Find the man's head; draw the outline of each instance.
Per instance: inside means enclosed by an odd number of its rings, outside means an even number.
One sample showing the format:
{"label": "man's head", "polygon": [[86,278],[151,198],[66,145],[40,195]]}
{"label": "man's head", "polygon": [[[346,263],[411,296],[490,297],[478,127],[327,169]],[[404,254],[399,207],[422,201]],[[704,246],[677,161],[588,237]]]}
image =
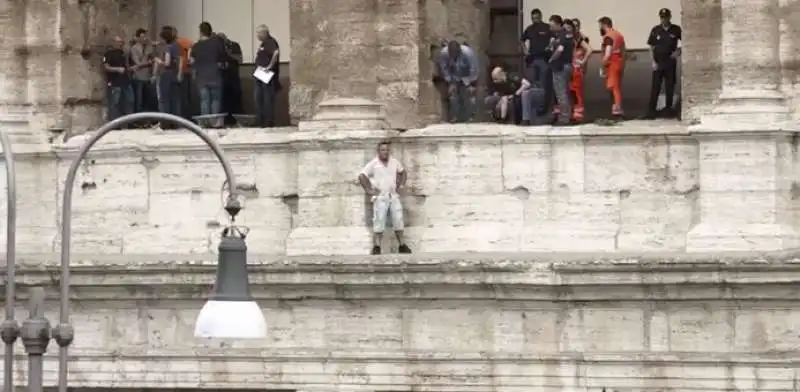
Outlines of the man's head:
{"label": "man's head", "polygon": [[177,30],[173,27],[169,26],[164,26],[161,30],[159,37],[167,43],[171,43],[175,41],[175,36],[176,38],[175,32]]}
{"label": "man's head", "polygon": [[447,43],[447,51],[448,55],[451,59],[455,59],[461,55],[461,45],[458,41],[452,40]]}
{"label": "man's head", "polygon": [[659,10],[659,14],[660,20],[662,25],[667,25],[671,24],[671,16],[672,18],[671,10],[667,8],[663,8]]}
{"label": "man's head", "polygon": [[205,21],[204,21],[200,23],[198,27],[200,36],[203,37],[209,37],[213,34],[213,30],[212,27],[209,22]]}
{"label": "man's head", "polygon": [[270,33],[268,26],[262,24],[258,26],[256,30],[257,34],[257,38],[262,41],[266,40],[269,37]]}
{"label": "man's head", "polygon": [[230,41],[226,34],[221,32],[217,32],[219,33],[215,34],[225,42],[229,42]]}
{"label": "man's head", "polygon": [[532,24],[533,23],[538,23],[542,21],[542,11],[537,8],[532,10],[530,15]]}
{"label": "man's head", "polygon": [[390,142],[388,141],[381,141],[377,146],[377,152],[378,158],[382,161],[386,161],[389,159],[390,151]]}
{"label": "man's head", "polygon": [[549,19],[551,30],[556,31],[560,31],[563,27],[564,22],[563,18],[559,15],[552,15]]}
{"label": "man's head", "polygon": [[569,33],[574,33],[576,30],[573,21],[570,19],[566,19],[565,21],[564,19],[563,25],[564,29]]}
{"label": "man's head", "polygon": [[503,67],[501,66],[497,66],[492,69],[491,74],[491,78],[494,83],[502,83],[506,81],[507,79],[507,73]]}
{"label": "man's head", "polygon": [[598,24],[600,31],[601,35],[605,35],[607,30],[613,28],[613,23],[610,17],[605,16],[598,19]]}
{"label": "man's head", "polygon": [[148,43],[149,39],[147,30],[142,28],[138,28],[135,33],[135,37],[138,43],[143,44],[144,44]]}
{"label": "man's head", "polygon": [[579,19],[575,18],[571,20],[572,21],[574,28],[575,31],[578,32],[581,30],[581,22]]}
{"label": "man's head", "polygon": [[120,49],[124,47],[124,41],[122,37],[117,35],[112,38],[112,42],[111,43],[112,47],[116,49]]}

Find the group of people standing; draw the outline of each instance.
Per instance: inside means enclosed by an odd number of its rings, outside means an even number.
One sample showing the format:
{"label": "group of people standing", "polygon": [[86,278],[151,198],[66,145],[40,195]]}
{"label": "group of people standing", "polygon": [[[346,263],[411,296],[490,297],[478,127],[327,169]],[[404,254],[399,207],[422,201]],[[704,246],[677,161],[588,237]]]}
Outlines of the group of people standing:
{"label": "group of people standing", "polygon": [[[166,26],[161,29],[158,42],[153,42],[145,29],[136,30],[136,39],[127,47],[121,36],[114,37],[110,47],[104,55],[103,64],[106,77],[107,116],[109,121],[132,112],[157,111],[178,115],[193,121],[202,121],[204,126],[217,128],[238,123],[235,115],[243,114],[240,66],[243,62],[241,45],[221,33],[215,33],[209,22],[202,22],[199,26],[199,39],[195,42],[178,36],[177,28]],[[256,56],[256,65],[274,73],[274,77],[267,83],[254,79],[256,105],[256,126],[267,127],[275,125],[274,107],[275,97],[280,88],[279,77],[279,47],[277,41],[270,35],[267,27],[262,25],[257,31],[261,43]],[[162,127],[174,127],[163,123]]]}
{"label": "group of people standing", "polygon": [[[543,21],[541,9],[531,11],[531,22],[521,35],[521,44],[524,55],[523,69],[520,75],[510,71],[508,66],[500,65],[493,67],[484,103],[495,121],[535,125],[540,124],[567,125],[584,121],[585,113],[584,87],[587,67],[593,52],[590,40],[582,31],[580,20],[565,18],[559,15],[551,15],[547,24]],[[659,12],[660,23],[652,29],[648,38],[652,59],[652,85],[646,118],[669,117],[676,116],[673,104],[682,35],[680,27],[671,23],[671,10],[662,8]],[[468,45],[452,41],[439,53],[438,64],[441,77],[448,86],[447,94],[449,122],[467,122],[474,114],[473,102],[479,74],[479,58]],[[624,117],[622,87],[623,77],[628,54],[625,36],[616,29],[611,18],[604,16],[597,20],[601,36],[599,73],[610,96],[610,113],[612,120]],[[666,91],[666,107],[660,111],[656,109],[662,85]]]}

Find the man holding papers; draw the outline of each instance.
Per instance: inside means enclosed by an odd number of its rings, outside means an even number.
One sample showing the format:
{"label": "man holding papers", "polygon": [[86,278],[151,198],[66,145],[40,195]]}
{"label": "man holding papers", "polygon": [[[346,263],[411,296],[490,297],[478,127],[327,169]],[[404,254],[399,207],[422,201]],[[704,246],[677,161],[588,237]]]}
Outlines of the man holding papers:
{"label": "man holding papers", "polygon": [[257,67],[253,74],[254,78],[254,85],[256,121],[256,126],[263,127],[275,127],[275,104],[277,92],[280,88],[279,81],[279,62],[280,52],[278,43],[270,34],[267,25],[260,25],[257,29],[257,36],[260,42],[260,45],[256,54],[255,63]]}

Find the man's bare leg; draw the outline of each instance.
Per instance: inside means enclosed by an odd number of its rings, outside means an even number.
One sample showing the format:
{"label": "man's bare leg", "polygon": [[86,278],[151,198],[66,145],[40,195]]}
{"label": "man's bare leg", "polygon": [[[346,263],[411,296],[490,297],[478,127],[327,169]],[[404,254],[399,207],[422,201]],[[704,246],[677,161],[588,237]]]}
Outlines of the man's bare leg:
{"label": "man's bare leg", "polygon": [[411,252],[410,248],[407,246],[404,240],[404,232],[401,230],[397,230],[399,231],[395,231],[395,234],[399,245],[398,249],[399,253],[410,254]]}
{"label": "man's bare leg", "polygon": [[381,254],[381,247],[383,235],[383,233],[374,233],[373,236],[373,246],[371,254],[376,255]]}

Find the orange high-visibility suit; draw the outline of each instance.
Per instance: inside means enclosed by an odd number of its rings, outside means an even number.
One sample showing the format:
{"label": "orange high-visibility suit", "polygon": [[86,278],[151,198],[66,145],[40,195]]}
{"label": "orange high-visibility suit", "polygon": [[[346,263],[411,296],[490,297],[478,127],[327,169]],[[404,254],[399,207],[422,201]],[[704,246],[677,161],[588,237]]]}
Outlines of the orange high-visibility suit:
{"label": "orange high-visibility suit", "polygon": [[[606,83],[606,87],[611,93],[613,97],[612,115],[618,116],[623,114],[622,107],[621,82],[625,64],[626,48],[625,40],[622,34],[611,28],[607,28],[603,37],[603,46],[602,46],[604,61],[602,65],[605,73]],[[610,47],[611,53],[607,59],[605,59],[606,50]]]}
{"label": "orange high-visibility suit", "polygon": [[573,55],[573,70],[570,88],[575,98],[572,116],[573,120],[578,122],[583,121],[585,108],[584,105],[584,91],[585,69],[584,65],[582,62],[586,54],[586,50],[584,46],[584,41],[588,42],[588,38],[579,33],[575,37],[575,47]]}

